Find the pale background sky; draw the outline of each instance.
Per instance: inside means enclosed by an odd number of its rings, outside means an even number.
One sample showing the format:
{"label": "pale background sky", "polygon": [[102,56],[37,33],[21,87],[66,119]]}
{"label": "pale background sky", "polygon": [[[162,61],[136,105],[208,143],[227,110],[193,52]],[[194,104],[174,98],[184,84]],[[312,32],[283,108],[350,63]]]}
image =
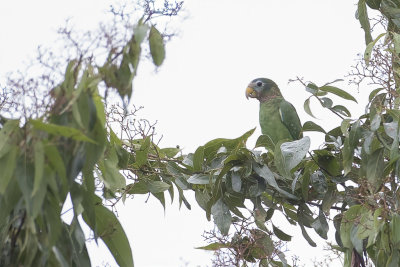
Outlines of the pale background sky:
{"label": "pale background sky", "polygon": [[[185,8],[188,17],[182,24],[178,24],[180,35],[167,44],[166,61],[156,73],[152,64],[145,63],[140,66],[138,75],[134,83],[133,104],[145,107],[139,115],[157,123],[157,132],[163,135],[161,147],[180,145],[186,154],[210,140],[221,137],[232,138],[238,137],[251,128],[258,127],[258,102],[245,99],[244,92],[247,84],[254,78],[265,77],[273,79],[280,87],[285,98],[294,104],[303,123],[311,118],[303,112],[303,102],[310,95],[298,84],[288,84],[288,80],[299,76],[320,84],[344,77],[355,63],[356,55],[364,50],[364,35],[355,17],[356,1],[340,0],[299,0],[283,1],[261,0],[186,0]],[[119,216],[132,246],[135,266],[183,266],[184,261],[190,262],[189,266],[209,266],[212,254],[192,248],[205,244],[200,235],[213,225],[206,220],[204,213],[191,197],[192,210],[188,212],[184,206],[179,212],[176,198],[172,206],[168,204],[165,214],[157,200],[151,198],[147,204],[144,198],[138,197],[126,202],[125,207],[120,207]],[[56,37],[55,31],[69,16],[76,25],[85,29],[97,25],[111,1],[99,0],[81,1],[20,0],[20,1],[0,1],[0,82],[6,73],[21,67],[34,53],[39,44],[49,45]],[[313,235],[320,248],[314,250],[302,238],[298,228],[288,230],[290,234],[300,236],[293,241],[293,251],[308,258],[320,255],[323,240]],[[104,249],[90,247],[93,266],[101,266],[105,263],[116,266]],[[356,115],[364,108],[368,94],[349,87],[346,82],[336,84],[362,100],[360,105],[353,107]],[[332,128],[333,116],[316,108],[315,114],[321,119],[316,121],[327,129]],[[249,142],[250,148],[260,133],[259,128]],[[320,144],[321,136],[316,134],[317,142],[313,141],[314,147]]]}

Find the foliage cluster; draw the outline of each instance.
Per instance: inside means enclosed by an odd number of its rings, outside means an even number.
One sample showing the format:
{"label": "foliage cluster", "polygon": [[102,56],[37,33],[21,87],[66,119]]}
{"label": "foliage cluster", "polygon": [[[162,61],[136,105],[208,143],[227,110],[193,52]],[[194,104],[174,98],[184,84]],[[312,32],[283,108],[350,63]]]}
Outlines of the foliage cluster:
{"label": "foliage cluster", "polygon": [[[364,57],[366,72],[369,65],[379,66],[380,55],[390,66],[379,76],[380,86],[371,92],[365,114],[352,119],[350,110],[342,105],[334,105],[333,95],[356,103],[354,96],[330,83],[321,86],[301,81],[310,95],[304,104],[305,111],[313,117],[309,99],[314,99],[341,119],[341,124],[328,131],[311,121],[304,122],[303,131],[318,131],[325,135],[325,142],[317,149],[310,150],[310,138],[306,137],[292,142],[281,141],[275,145],[265,136],[259,136],[255,149],[249,149],[246,144],[254,129],[235,139],[218,138],[198,147],[193,154],[182,155],[179,148],[160,148],[155,140],[152,125],[143,120],[139,125],[131,120],[125,105],[132,95],[132,82],[137,72],[143,49],[146,44],[155,66],[161,66],[165,56],[164,41],[168,36],[163,35],[152,22],[153,16],[174,16],[181,9],[182,3],[165,1],[164,9],[155,10],[151,1],[145,1],[145,14],[114,46],[108,46],[107,55],[101,65],[78,49],[78,56],[69,61],[61,81],[51,87],[46,108],[40,113],[24,113],[25,117],[9,119],[10,109],[2,110],[0,137],[0,216],[0,265],[29,266],[53,265],[70,266],[91,266],[80,218],[91,228],[95,239],[102,239],[120,266],[133,266],[132,252],[127,238],[116,216],[107,205],[137,194],[148,194],[154,196],[165,206],[165,193],[174,199],[176,192],[180,203],[191,209],[183,191],[194,191],[197,203],[204,211],[208,220],[213,219],[220,232],[224,237],[203,247],[207,250],[230,250],[235,256],[235,265],[256,263],[260,266],[289,266],[281,245],[276,246],[278,238],[282,244],[293,238],[271,220],[279,213],[291,224],[299,227],[304,237],[311,246],[317,245],[308,234],[311,229],[326,240],[330,221],[334,223],[336,243],[335,249],[344,252],[344,266],[364,266],[366,256],[377,266],[397,266],[400,259],[399,171],[400,167],[399,137],[399,102],[400,0],[358,0],[357,17],[364,31],[367,46]],[[375,9],[382,14],[386,32],[373,39],[367,10]],[[62,208],[70,196],[74,213],[71,224],[64,222],[61,217]],[[106,105],[108,92],[116,92],[122,98],[123,107]],[[5,87],[1,98],[5,106],[10,98]],[[236,226],[249,221],[245,228]],[[113,9],[114,15],[123,15]]]}

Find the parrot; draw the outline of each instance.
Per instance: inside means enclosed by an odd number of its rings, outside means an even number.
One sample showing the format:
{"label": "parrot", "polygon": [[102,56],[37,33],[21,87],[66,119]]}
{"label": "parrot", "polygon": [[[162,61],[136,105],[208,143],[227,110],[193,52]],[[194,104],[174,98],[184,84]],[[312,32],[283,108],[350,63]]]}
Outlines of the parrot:
{"label": "parrot", "polygon": [[246,89],[246,98],[254,98],[258,99],[260,103],[259,116],[259,122],[262,134],[268,136],[275,145],[281,140],[290,141],[298,140],[302,138],[302,126],[298,115],[293,105],[284,99],[279,88],[275,82],[266,78],[257,78],[250,82]]}

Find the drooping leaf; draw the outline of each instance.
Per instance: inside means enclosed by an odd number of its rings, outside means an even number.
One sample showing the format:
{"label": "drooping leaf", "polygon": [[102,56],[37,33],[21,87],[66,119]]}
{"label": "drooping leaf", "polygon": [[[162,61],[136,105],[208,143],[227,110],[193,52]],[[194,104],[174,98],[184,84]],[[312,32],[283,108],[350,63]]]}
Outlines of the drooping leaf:
{"label": "drooping leaf", "polygon": [[377,11],[380,7],[380,5],[382,0],[366,0],[366,4],[372,9],[376,9]]}
{"label": "drooping leaf", "polygon": [[141,43],[145,38],[147,34],[149,27],[147,24],[144,24],[140,22],[134,27],[134,37],[137,43]]}
{"label": "drooping leaf", "polygon": [[319,132],[326,133],[326,132],[322,127],[311,121],[308,121],[303,124],[303,132],[306,131],[315,131]]}
{"label": "drooping leaf", "polygon": [[358,145],[361,134],[360,122],[358,121],[353,124],[352,123],[351,129],[349,133],[348,138],[345,139],[343,151],[343,161],[344,175],[348,174],[351,170],[352,165],[353,161],[353,155],[355,147]]}
{"label": "drooping leaf", "polygon": [[329,228],[329,226],[325,216],[321,209],[320,210],[319,215],[311,225],[314,229],[322,238],[327,239],[327,235]]}
{"label": "drooping leaf", "polygon": [[395,139],[397,135],[398,137],[399,135],[399,129],[397,120],[392,122],[388,123],[383,123],[384,128],[385,132],[390,138]]}
{"label": "drooping leaf", "polygon": [[49,123],[42,122],[41,120],[29,120],[30,123],[35,129],[47,132],[48,133],[57,136],[61,136],[74,139],[74,140],[81,141],[89,142],[95,144],[96,144],[96,142],[90,138],[88,137],[79,130],[75,128],[60,125]]}
{"label": "drooping leaf", "polygon": [[85,213],[83,213],[83,218],[90,228],[97,233],[97,234],[104,242],[110,251],[116,261],[120,266],[127,267],[132,267],[135,265],[133,264],[132,251],[128,239],[119,221],[113,212],[108,209],[101,204],[101,199],[98,197],[96,197],[96,201],[97,205],[95,205],[96,223],[96,227],[94,227],[88,219]]}
{"label": "drooping leaf", "polygon": [[289,235],[284,232],[278,228],[273,224],[272,223],[273,229],[273,231],[276,236],[281,240],[286,241],[291,241],[292,236]]}
{"label": "drooping leaf", "polygon": [[351,113],[350,112],[345,106],[341,105],[336,105],[331,108],[331,110],[332,110],[342,115],[347,117],[351,117]]}
{"label": "drooping leaf", "polygon": [[272,149],[273,152],[275,149],[275,145],[271,138],[267,135],[260,135],[256,142],[255,148],[260,147],[264,147],[268,149]]}
{"label": "drooping leaf", "polygon": [[3,126],[0,131],[0,157],[1,157],[7,153],[9,151],[10,147],[10,140],[14,133],[18,128],[19,124],[19,120],[8,120]]}
{"label": "drooping leaf", "polygon": [[282,195],[288,198],[297,200],[299,198],[294,195],[286,191],[279,187],[275,179],[274,175],[269,168],[265,165],[261,166],[263,167],[257,165],[253,165],[253,168],[256,173],[263,178],[264,178],[266,183],[276,190]]}
{"label": "drooping leaf", "polygon": [[34,147],[34,163],[35,167],[34,182],[32,194],[33,195],[37,192],[41,184],[43,178],[44,170],[44,163],[45,157],[43,143],[39,140],[35,142]]}
{"label": "drooping leaf", "polygon": [[377,131],[380,126],[381,121],[381,117],[380,114],[375,114],[375,115],[372,120],[371,123],[371,127],[370,125],[371,131]]}
{"label": "drooping leaf", "polygon": [[340,228],[340,236],[344,247],[351,249],[353,248],[353,244],[351,240],[351,231],[353,227],[357,221],[360,216],[362,206],[359,205],[355,205],[351,207],[345,212],[341,221]]}
{"label": "drooping leaf", "polygon": [[149,193],[149,190],[146,183],[144,181],[140,181],[138,182],[133,183],[135,184],[130,184],[127,186],[127,190],[126,193],[129,194],[145,194]]}
{"label": "drooping leaf", "polygon": [[[369,63],[373,48],[378,40],[382,37],[386,35],[386,33],[382,33],[373,41],[368,44],[365,50],[364,55],[364,59],[367,66],[369,65]],[[369,0],[369,2],[372,2],[372,0]],[[370,102],[372,98],[371,99],[371,94],[370,97]],[[368,0],[367,0],[367,4],[368,4]]]}
{"label": "drooping leaf", "polygon": [[154,25],[153,25],[150,30],[149,38],[150,50],[153,60],[153,61],[156,66],[160,66],[163,62],[165,57],[165,51],[163,38],[160,32],[156,29]]}
{"label": "drooping leaf", "polygon": [[306,240],[312,247],[316,247],[316,244],[311,238],[308,234],[302,222],[299,221],[299,225],[301,229],[302,233],[303,236]]}
{"label": "drooping leaf", "polygon": [[370,157],[368,159],[367,170],[366,174],[367,176],[368,184],[371,186],[372,192],[377,192],[375,191],[379,189],[382,182],[383,177],[384,165],[384,149],[382,148],[374,151]]}
{"label": "drooping leaf", "polygon": [[320,90],[334,94],[344,99],[353,101],[357,103],[357,100],[350,94],[343,90],[333,86],[327,85],[319,88]]}
{"label": "drooping leaf", "polygon": [[365,42],[367,46],[371,41],[372,43],[371,29],[369,20],[367,12],[367,8],[365,0],[359,0],[358,2],[357,17],[360,22],[362,28],[363,28],[365,35]]}
{"label": "drooping leaf", "polygon": [[278,143],[274,154],[275,160],[275,164],[280,173],[287,178],[291,177],[290,171],[296,166],[300,163],[307,153],[309,149],[310,145],[310,138],[307,136],[299,140],[294,141],[290,142]]}
{"label": "drooping leaf", "polygon": [[126,183],[125,180],[124,176],[120,173],[118,166],[118,158],[116,152],[114,148],[110,147],[109,153],[107,158],[99,162],[99,167],[102,172],[102,177],[101,177],[106,187],[112,191],[114,191],[118,189],[124,188]]}
{"label": "drooping leaf", "polygon": [[2,195],[6,192],[7,188],[8,185],[14,173],[16,166],[17,157],[18,149],[15,145],[9,150],[8,154],[0,158],[0,171],[1,169],[0,176],[0,195]]}
{"label": "drooping leaf", "polygon": [[313,114],[310,108],[310,98],[308,98],[304,103],[304,108],[305,112],[311,116],[311,117],[316,118]]}
{"label": "drooping leaf", "polygon": [[193,156],[193,169],[195,172],[199,172],[202,171],[204,159],[204,148],[205,147],[201,146],[197,148]]}
{"label": "drooping leaf", "polygon": [[232,187],[233,191],[238,192],[242,191],[241,190],[242,184],[241,176],[236,172],[232,172],[231,177]]}
{"label": "drooping leaf", "polygon": [[369,95],[369,101],[371,101],[377,94],[378,93],[384,89],[385,88],[378,88],[376,89],[375,89],[372,91],[371,92]]}
{"label": "drooping leaf", "polygon": [[232,219],[231,214],[227,205],[223,202],[222,198],[221,197],[211,208],[211,213],[213,216],[214,222],[217,226],[220,231],[223,235],[227,235],[229,231],[230,226],[232,222]]}
{"label": "drooping leaf", "polygon": [[210,176],[208,175],[206,175],[198,173],[188,177],[190,178],[186,181],[189,183],[194,184],[209,184],[210,182]]}
{"label": "drooping leaf", "polygon": [[160,193],[165,191],[169,189],[170,187],[170,185],[162,181],[151,181],[151,180],[147,182],[147,187],[150,192],[154,194]]}

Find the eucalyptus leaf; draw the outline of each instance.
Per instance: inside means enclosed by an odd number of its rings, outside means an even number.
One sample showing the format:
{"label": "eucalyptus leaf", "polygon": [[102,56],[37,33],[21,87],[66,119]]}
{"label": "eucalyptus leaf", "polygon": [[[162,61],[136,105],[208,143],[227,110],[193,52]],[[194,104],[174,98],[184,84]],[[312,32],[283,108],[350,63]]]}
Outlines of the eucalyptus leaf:
{"label": "eucalyptus leaf", "polygon": [[315,131],[319,132],[326,133],[326,132],[322,127],[315,123],[311,121],[308,121],[303,124],[303,132],[308,131]]}
{"label": "eucalyptus leaf", "polygon": [[217,226],[220,231],[223,235],[227,235],[229,231],[230,226],[232,222],[232,217],[228,207],[223,201],[224,200],[220,199],[211,207],[211,213],[213,216],[214,222]]}
{"label": "eucalyptus leaf", "polygon": [[129,241],[119,221],[114,213],[101,204],[101,199],[98,197],[96,197],[96,203],[99,204],[95,205],[96,223],[96,227],[94,227],[88,219],[84,211],[83,218],[90,228],[97,233],[97,234],[104,242],[110,251],[119,266],[126,267],[132,267],[134,266],[133,262],[132,251]]}
{"label": "eucalyptus leaf", "polygon": [[[320,90],[334,94],[344,99],[353,101],[357,103],[357,100],[350,94],[343,90],[333,86],[327,85],[319,88]],[[328,102],[331,103],[331,102],[333,101]],[[327,105],[326,107],[328,107]]]}
{"label": "eucalyptus leaf", "polygon": [[277,168],[282,175],[286,177],[291,177],[290,171],[300,163],[307,153],[310,147],[310,138],[307,136],[299,140],[288,142],[281,143],[281,146],[278,142],[277,148],[275,151],[275,164]]}
{"label": "eucalyptus leaf", "polygon": [[202,185],[211,183],[210,182],[210,176],[204,174],[198,173],[193,175],[188,178],[187,182],[193,184],[197,184]]}
{"label": "eucalyptus leaf", "polygon": [[160,32],[156,29],[154,25],[153,25],[150,30],[149,37],[149,41],[151,56],[152,54],[153,61],[156,66],[160,66],[163,62],[165,57],[165,50],[163,38]]}
{"label": "eucalyptus leaf", "polygon": [[316,118],[313,114],[310,108],[310,98],[308,98],[304,103],[304,109],[307,114],[314,118]]}

